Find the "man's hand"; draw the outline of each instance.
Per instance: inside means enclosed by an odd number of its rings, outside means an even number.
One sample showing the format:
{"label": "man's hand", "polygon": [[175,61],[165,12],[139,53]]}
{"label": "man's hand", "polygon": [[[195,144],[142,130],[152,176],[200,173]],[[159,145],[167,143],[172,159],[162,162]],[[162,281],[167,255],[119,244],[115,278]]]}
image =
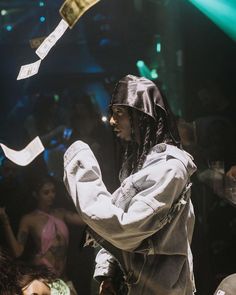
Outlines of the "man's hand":
{"label": "man's hand", "polygon": [[103,280],[100,285],[99,291],[99,295],[116,295],[116,294],[113,283],[112,282],[111,278],[107,278]]}

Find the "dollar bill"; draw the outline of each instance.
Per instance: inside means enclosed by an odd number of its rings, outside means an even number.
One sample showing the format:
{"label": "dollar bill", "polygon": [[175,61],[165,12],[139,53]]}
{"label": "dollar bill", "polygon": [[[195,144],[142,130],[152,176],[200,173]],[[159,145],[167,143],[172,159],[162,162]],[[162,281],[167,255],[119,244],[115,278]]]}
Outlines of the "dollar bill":
{"label": "dollar bill", "polygon": [[42,43],[45,39],[47,37],[43,36],[45,37],[32,38],[34,39],[29,40],[30,45],[32,49],[37,49]]}
{"label": "dollar bill", "polygon": [[62,19],[53,32],[43,41],[41,45],[37,48],[36,53],[39,56],[41,60],[45,58],[48,53],[55,44],[62,36],[65,32],[68,27],[68,26],[67,22],[63,19]]}
{"label": "dollar bill", "polygon": [[32,162],[40,153],[44,151],[44,147],[39,137],[38,136],[30,142],[25,148],[19,151],[14,150],[9,148],[3,144],[0,143],[0,145],[6,157],[10,160],[18,165],[23,166],[25,166]]}
{"label": "dollar bill", "polygon": [[68,24],[70,28],[74,28],[73,27],[77,22],[80,17],[92,6],[101,0],[66,0],[61,7],[59,11],[62,17]]}
{"label": "dollar bill", "polygon": [[21,66],[19,73],[17,77],[17,80],[25,79],[38,73],[38,72],[41,62],[40,58],[39,60],[33,63]]}

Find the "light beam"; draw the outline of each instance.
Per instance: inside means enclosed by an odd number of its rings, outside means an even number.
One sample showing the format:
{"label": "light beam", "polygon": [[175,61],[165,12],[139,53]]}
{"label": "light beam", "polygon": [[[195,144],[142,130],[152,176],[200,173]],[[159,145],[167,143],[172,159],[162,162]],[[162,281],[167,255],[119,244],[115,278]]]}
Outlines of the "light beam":
{"label": "light beam", "polygon": [[234,0],[188,0],[210,19],[222,30],[231,38],[235,41],[236,41],[236,1]]}

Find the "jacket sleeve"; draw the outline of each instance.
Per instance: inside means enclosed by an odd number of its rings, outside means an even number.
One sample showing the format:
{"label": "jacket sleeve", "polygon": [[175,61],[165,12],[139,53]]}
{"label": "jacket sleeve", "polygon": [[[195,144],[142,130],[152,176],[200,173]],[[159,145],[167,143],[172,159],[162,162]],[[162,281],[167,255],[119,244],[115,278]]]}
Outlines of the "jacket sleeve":
{"label": "jacket sleeve", "polygon": [[[147,169],[142,169],[139,177],[140,189],[135,196],[133,196],[126,211],[121,208],[114,205],[112,201],[112,196],[107,190],[102,180],[99,166],[95,157],[87,144],[77,141],[71,145],[65,154],[64,159],[64,181],[68,191],[71,196],[78,211],[81,215],[83,220],[99,235],[118,248],[128,251],[132,251],[140,245],[143,240],[155,233],[162,227],[162,221],[168,212],[173,202],[181,193],[187,181],[188,177],[186,169],[182,163],[178,160],[173,158],[167,159],[153,165]],[[122,188],[120,188],[114,193],[122,195]]]}
{"label": "jacket sleeve", "polygon": [[115,274],[117,267],[117,263],[115,259],[109,252],[102,248],[97,254],[95,262],[96,262],[95,270],[94,273],[94,277],[97,281],[101,281],[104,277],[111,277],[111,278],[115,276]]}

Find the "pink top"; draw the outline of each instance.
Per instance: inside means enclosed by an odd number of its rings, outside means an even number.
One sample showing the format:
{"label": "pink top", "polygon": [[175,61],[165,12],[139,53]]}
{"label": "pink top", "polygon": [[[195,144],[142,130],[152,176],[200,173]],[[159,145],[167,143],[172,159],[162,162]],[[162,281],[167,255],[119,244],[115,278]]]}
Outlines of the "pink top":
{"label": "pink top", "polygon": [[43,229],[41,235],[41,248],[40,252],[36,255],[38,263],[41,263],[46,265],[50,267],[53,267],[50,263],[44,256],[50,248],[57,237],[57,235],[64,238],[66,245],[68,245],[69,241],[69,234],[68,229],[64,221],[52,215],[46,213],[42,211],[38,210],[38,212],[47,216],[48,220]]}

